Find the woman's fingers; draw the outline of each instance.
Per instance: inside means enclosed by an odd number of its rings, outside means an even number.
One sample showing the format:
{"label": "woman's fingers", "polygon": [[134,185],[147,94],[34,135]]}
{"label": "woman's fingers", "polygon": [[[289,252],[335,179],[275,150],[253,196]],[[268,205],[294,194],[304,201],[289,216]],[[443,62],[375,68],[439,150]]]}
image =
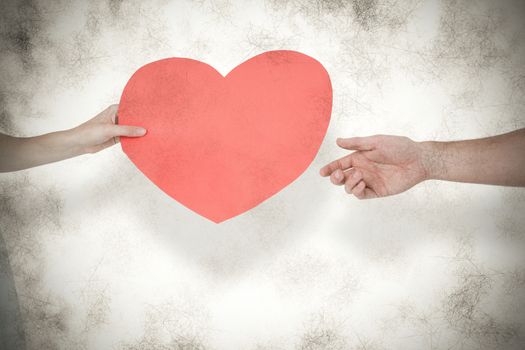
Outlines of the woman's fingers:
{"label": "woman's fingers", "polygon": [[86,147],[85,150],[86,153],[96,153],[104,149],[114,145],[114,144],[118,142],[118,140],[114,140],[117,138],[110,138],[110,139],[100,144],[97,144],[89,146]]}
{"label": "woman's fingers", "polygon": [[111,105],[104,111],[110,116],[112,123],[117,124],[118,124],[118,119],[117,114],[119,105],[118,104],[115,104]]}

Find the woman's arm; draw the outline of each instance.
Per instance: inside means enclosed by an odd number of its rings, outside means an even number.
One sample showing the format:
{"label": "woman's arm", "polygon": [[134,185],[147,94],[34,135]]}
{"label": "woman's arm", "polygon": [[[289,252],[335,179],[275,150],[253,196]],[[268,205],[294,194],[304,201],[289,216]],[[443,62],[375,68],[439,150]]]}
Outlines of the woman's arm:
{"label": "woman's arm", "polygon": [[134,137],[143,136],[147,131],[141,127],[116,125],[116,113],[119,105],[112,105],[88,121],[72,129],[49,133],[44,135],[23,138],[0,134],[0,172],[7,172],[20,170],[44,164],[55,162],[87,153],[94,153],[111,146],[119,141],[120,136]]}

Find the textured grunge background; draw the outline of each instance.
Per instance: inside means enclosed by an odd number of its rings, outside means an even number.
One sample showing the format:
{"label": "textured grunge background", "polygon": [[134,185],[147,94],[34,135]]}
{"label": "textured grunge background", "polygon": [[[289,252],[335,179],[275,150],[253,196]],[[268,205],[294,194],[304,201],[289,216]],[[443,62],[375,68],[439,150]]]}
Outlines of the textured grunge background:
{"label": "textured grunge background", "polygon": [[343,153],[335,147],[334,137],[386,133],[406,135],[417,140],[432,139],[448,140],[492,135],[525,126],[525,5],[522,1],[380,0],[328,1],[139,1],[77,2],[43,1],[2,2],[0,42],[0,130],[21,136],[74,127],[118,100],[126,81],[137,68],[148,62],[170,56],[188,56],[211,64],[224,73],[255,54],[272,49],[295,49],[319,59],[331,74],[334,91],[334,110],[328,134],[314,163],[300,179],[254,210],[219,225],[197,216],[162,193],[135,168],[117,146],[103,152],[0,177],[1,337],[20,349],[520,349],[525,345],[525,189],[429,182],[397,197],[359,202],[318,176],[319,166]]}

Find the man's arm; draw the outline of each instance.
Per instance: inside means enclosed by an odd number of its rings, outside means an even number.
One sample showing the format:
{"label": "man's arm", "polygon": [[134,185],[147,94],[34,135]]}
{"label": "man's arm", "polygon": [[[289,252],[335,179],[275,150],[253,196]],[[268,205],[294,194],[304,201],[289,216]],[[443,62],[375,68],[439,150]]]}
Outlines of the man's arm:
{"label": "man's arm", "polygon": [[427,171],[427,178],[432,179],[463,182],[489,184],[509,186],[525,186],[525,128],[508,133],[492,137],[470,140],[450,142],[423,142],[419,144],[423,151],[423,163]]}
{"label": "man's arm", "polygon": [[406,137],[383,135],[338,139],[337,144],[341,147],[355,152],[334,161],[322,168],[320,172],[322,176],[329,176],[334,185],[345,185],[346,191],[361,199],[380,197],[401,193],[422,181],[431,179],[510,186],[525,186],[525,128],[508,133],[492,137],[470,140],[447,142],[428,141],[424,142],[416,142]]}
{"label": "man's arm", "polygon": [[118,105],[112,105],[88,121],[72,129],[60,131],[38,136],[25,138],[14,137],[0,133],[0,172],[7,172],[20,170],[44,164],[55,162],[87,153],[95,153],[118,142],[120,136],[134,137],[143,136],[147,130],[141,127],[117,125],[115,123]]}

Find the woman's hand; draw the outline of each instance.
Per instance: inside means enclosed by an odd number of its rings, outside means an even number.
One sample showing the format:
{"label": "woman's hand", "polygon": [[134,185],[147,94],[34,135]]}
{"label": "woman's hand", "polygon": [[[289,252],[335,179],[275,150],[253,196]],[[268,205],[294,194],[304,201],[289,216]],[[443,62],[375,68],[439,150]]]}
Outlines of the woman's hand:
{"label": "woman's hand", "polygon": [[77,145],[82,153],[96,153],[119,142],[121,136],[132,137],[139,137],[145,135],[146,129],[136,126],[130,126],[118,125],[118,119],[117,115],[118,105],[116,104],[108,107],[93,118],[78,126],[70,130],[76,141]]}
{"label": "woman's hand", "polygon": [[0,172],[7,172],[20,170],[40,165],[58,161],[88,153],[94,153],[118,143],[121,136],[132,137],[139,137],[145,135],[146,131],[143,127],[116,125],[118,105],[112,105],[88,121],[72,129],[60,131],[38,136],[25,138],[6,135],[0,133]]}

